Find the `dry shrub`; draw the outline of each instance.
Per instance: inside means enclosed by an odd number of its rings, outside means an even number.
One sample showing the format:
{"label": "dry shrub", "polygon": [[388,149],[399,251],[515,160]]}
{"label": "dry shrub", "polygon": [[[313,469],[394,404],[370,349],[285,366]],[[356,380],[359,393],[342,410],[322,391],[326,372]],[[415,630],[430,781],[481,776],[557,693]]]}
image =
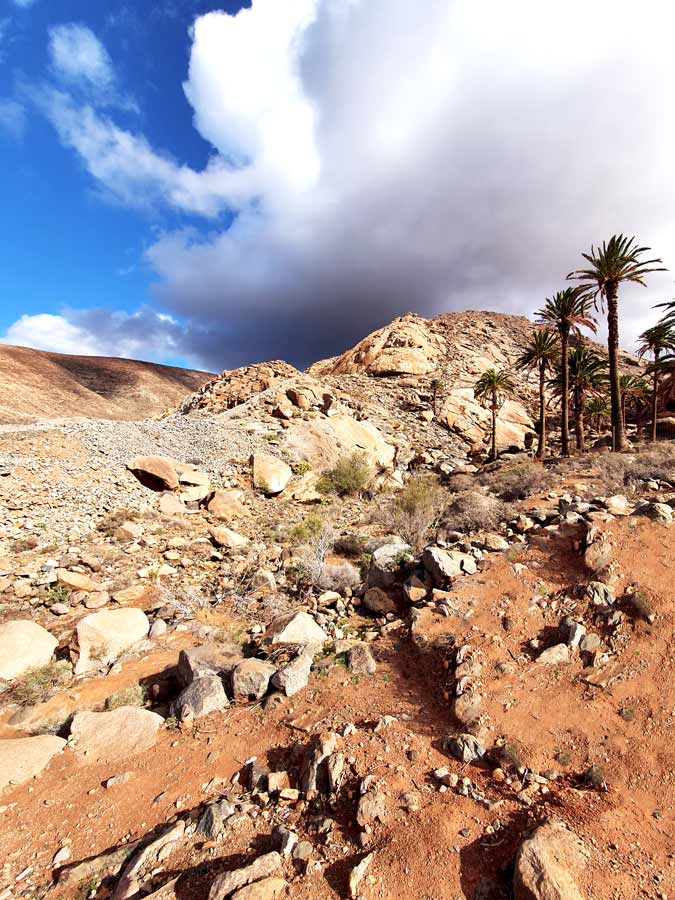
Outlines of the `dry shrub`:
{"label": "dry shrub", "polygon": [[323,590],[332,590],[342,594],[347,588],[352,588],[361,582],[361,574],[359,569],[352,563],[347,560],[333,563],[323,563],[316,586]]}
{"label": "dry shrub", "polygon": [[468,533],[482,530],[489,531],[495,530],[501,523],[513,517],[514,511],[510,505],[495,497],[476,491],[465,491],[454,496],[451,502],[444,512],[442,525],[448,530]]}
{"label": "dry shrub", "polygon": [[453,493],[460,493],[466,491],[474,490],[478,482],[476,476],[467,474],[451,474],[445,481],[449,490]]}
{"label": "dry shrub", "polygon": [[675,443],[669,442],[644,447],[626,454],[612,453],[603,454],[593,459],[592,464],[599,474],[595,480],[599,485],[599,489],[608,494],[635,487],[639,482],[652,480],[656,481],[675,482]]}
{"label": "dry shrub", "polygon": [[52,661],[44,666],[29,670],[12,684],[10,696],[13,701],[21,706],[32,706],[46,701],[54,693],[69,684],[72,678],[72,670],[67,661]]}
{"label": "dry shrub", "polygon": [[132,706],[143,707],[146,702],[146,692],[142,685],[136,684],[124,689],[118,691],[107,697],[105,704],[106,710],[111,710],[126,706]]}
{"label": "dry shrub", "polygon": [[317,483],[317,487],[320,492],[327,494],[336,494],[340,496],[354,495],[362,492],[367,486],[374,474],[365,453],[361,451],[353,451],[352,453],[341,456],[334,467],[323,474]]}
{"label": "dry shrub", "polygon": [[336,554],[345,557],[350,557],[357,558],[361,557],[364,552],[365,547],[367,543],[367,539],[360,535],[352,534],[347,534],[337,538],[334,543],[333,549]]}
{"label": "dry shrub", "polygon": [[128,521],[136,521],[141,518],[140,513],[136,510],[126,507],[122,507],[106,514],[99,522],[97,526],[97,530],[108,537],[113,537],[122,524]]}
{"label": "dry shrub", "polygon": [[417,549],[421,549],[426,543],[431,529],[437,525],[447,496],[435,477],[415,476],[408,481],[405,486],[395,497],[387,513],[387,527],[393,532],[400,535],[404,541]]}
{"label": "dry shrub", "polygon": [[524,499],[534,494],[541,493],[550,489],[554,482],[554,476],[540,464],[528,461],[524,461],[491,467],[480,476],[480,483],[502,500],[509,502]]}

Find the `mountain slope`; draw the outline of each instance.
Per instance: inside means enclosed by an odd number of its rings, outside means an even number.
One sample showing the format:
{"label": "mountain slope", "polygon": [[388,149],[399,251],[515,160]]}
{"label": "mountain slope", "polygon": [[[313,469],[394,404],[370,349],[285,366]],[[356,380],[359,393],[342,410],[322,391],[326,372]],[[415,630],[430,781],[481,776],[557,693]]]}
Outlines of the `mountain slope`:
{"label": "mountain slope", "polygon": [[212,376],[208,373],[125,359],[66,355],[8,345],[0,345],[0,423],[30,422],[42,419],[73,417],[85,417],[127,420],[139,419],[159,414],[179,404],[186,395],[196,390]]}

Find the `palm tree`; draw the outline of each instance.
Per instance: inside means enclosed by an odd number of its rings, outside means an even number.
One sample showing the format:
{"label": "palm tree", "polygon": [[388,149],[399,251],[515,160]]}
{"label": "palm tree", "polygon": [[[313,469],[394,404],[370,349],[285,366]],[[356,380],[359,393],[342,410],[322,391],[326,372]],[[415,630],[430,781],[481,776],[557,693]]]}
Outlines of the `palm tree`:
{"label": "palm tree", "polygon": [[[572,392],[575,426],[576,447],[581,453],[585,452],[585,414],[588,395],[601,392],[607,384],[607,361],[596,352],[586,347],[580,346],[569,352],[569,384]],[[560,370],[553,380],[553,386],[557,393],[563,395],[563,374]]]}
{"label": "palm tree", "polygon": [[539,460],[544,459],[546,452],[546,409],[545,386],[547,373],[560,356],[560,349],[558,336],[551,328],[541,328],[536,330],[515,364],[518,369],[527,370],[537,369],[539,376],[539,437],[536,455]]}
{"label": "palm tree", "polygon": [[639,337],[638,356],[642,358],[648,355],[652,356],[653,360],[647,371],[652,376],[651,409],[651,422],[650,439],[652,443],[656,441],[659,386],[662,367],[661,362],[662,354],[672,351],[675,347],[675,324],[671,323],[670,318],[672,314],[668,314],[656,325],[645,330]]}
{"label": "palm tree", "polygon": [[592,418],[596,432],[601,433],[603,423],[610,419],[610,408],[608,399],[605,395],[599,394],[589,399],[586,406],[586,412]]}
{"label": "palm tree", "polygon": [[560,337],[562,383],[561,406],[562,456],[566,457],[570,455],[569,448],[569,341],[571,333],[579,333],[581,327],[585,327],[594,332],[596,331],[596,323],[591,313],[591,300],[581,295],[578,289],[566,288],[545,301],[544,307],[536,313],[539,323],[555,327]]}
{"label": "palm tree", "polygon": [[660,259],[643,260],[641,256],[651,248],[636,246],[634,237],[628,238],[620,234],[612,236],[608,242],[603,242],[602,247],[591,247],[590,253],[581,253],[591,267],[572,271],[567,277],[581,282],[586,295],[595,299],[597,309],[598,300],[607,302],[609,368],[613,450],[618,453],[625,448],[625,434],[621,411],[621,397],[619,379],[619,361],[618,292],[620,283],[631,282],[645,286],[645,276],[650,273],[665,270]]}
{"label": "palm tree", "polygon": [[491,368],[484,371],[474,386],[474,395],[476,399],[485,404],[489,404],[492,416],[491,451],[490,458],[493,462],[497,458],[496,435],[497,411],[507,397],[515,394],[515,386],[511,375],[508,371]]}
{"label": "palm tree", "polygon": [[621,398],[621,404],[622,420],[626,429],[627,417],[627,410],[629,402],[635,402],[644,396],[647,385],[644,379],[639,376],[628,374],[622,374],[619,379]]}

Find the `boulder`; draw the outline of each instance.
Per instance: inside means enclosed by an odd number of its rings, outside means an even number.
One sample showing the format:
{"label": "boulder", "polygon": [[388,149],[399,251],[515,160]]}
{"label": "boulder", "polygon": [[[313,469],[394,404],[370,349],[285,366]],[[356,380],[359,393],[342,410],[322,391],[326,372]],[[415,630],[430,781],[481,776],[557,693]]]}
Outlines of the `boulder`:
{"label": "boulder", "polygon": [[236,549],[249,543],[249,539],[237,533],[226,527],[210,527],[209,532],[215,544],[220,547],[224,547],[230,549]]}
{"label": "boulder", "polygon": [[371,422],[358,420],[346,413],[337,413],[327,418],[294,421],[285,436],[285,443],[291,456],[302,461],[310,463],[314,471],[322,471],[333,467],[341,456],[357,451],[361,452],[372,469],[390,469],[393,465],[396,449]]}
{"label": "boulder", "polygon": [[428,591],[428,587],[423,580],[413,573],[404,583],[404,592],[406,596],[411,603],[417,603],[421,602],[426,598]]}
{"label": "boulder", "polygon": [[411,557],[412,549],[407,543],[397,542],[383,545],[374,551],[367,577],[367,587],[389,588],[395,584],[400,574],[401,561]]}
{"label": "boulder", "polygon": [[276,667],[262,660],[251,658],[242,660],[234,669],[232,675],[232,687],[234,698],[238,700],[260,700],[267,691],[270,679],[276,672]]}
{"label": "boulder", "polygon": [[255,487],[267,494],[273,495],[279,493],[286,487],[293,474],[291,468],[280,459],[269,454],[261,453],[256,453],[253,458],[253,480]]}
{"label": "boulder", "polygon": [[588,852],[577,836],[561,823],[550,821],[539,826],[529,838],[523,842],[517,854],[514,877],[514,900],[583,900],[583,896],[575,880],[575,875],[584,865],[588,857]]}
{"label": "boulder", "polygon": [[271,679],[273,686],[282,691],[289,697],[294,695],[307,686],[312,664],[312,655],[309,653],[301,653],[285,666],[274,674]]}
{"label": "boulder", "polygon": [[377,665],[369,648],[365,643],[359,642],[350,648],[347,655],[349,671],[353,674],[360,675],[371,675],[375,673]]}
{"label": "boulder", "polygon": [[59,567],[56,572],[57,582],[73,591],[83,591],[87,592],[95,590],[97,587],[96,583],[88,576],[83,574],[67,570]]}
{"label": "boulder", "polygon": [[155,744],[158,731],[164,720],[161,716],[148,710],[132,706],[124,706],[113,710],[99,713],[85,711],[76,713],[71,724],[71,735],[77,757],[81,762],[92,765],[121,760],[147,750]]}
{"label": "boulder", "polygon": [[486,749],[484,745],[475,735],[464,733],[454,737],[449,737],[445,742],[446,747],[453,756],[460,761],[466,763],[470,763],[480,759],[486,754]]}
{"label": "boulder", "polygon": [[476,562],[473,556],[454,550],[449,551],[435,546],[425,548],[422,558],[422,563],[437,584],[457,577],[463,573],[472,574],[476,573]]}
{"label": "boulder", "polygon": [[210,888],[208,900],[222,900],[244,887],[252,883],[259,882],[263,879],[282,874],[282,860],[279,852],[273,851],[259,857],[247,866],[231,871],[223,873],[216,877]]}
{"label": "boulder", "polygon": [[41,735],[33,737],[0,740],[0,791],[9,786],[21,784],[36,776],[46,767],[53,756],[62,751],[66,744],[65,739],[51,735]]}
{"label": "boulder", "polygon": [[274,900],[284,894],[287,886],[285,879],[278,877],[268,877],[242,888],[232,895],[231,900]]}
{"label": "boulder", "polygon": [[[474,398],[473,387],[452,389],[444,402],[440,416],[450,430],[456,433],[475,448],[479,448],[489,436],[491,429],[491,412]],[[502,450],[512,446],[521,447],[525,446],[526,436],[534,430],[533,422],[524,406],[516,400],[507,400],[498,411],[496,433],[498,450]]]}
{"label": "boulder", "polygon": [[602,573],[608,568],[612,561],[613,557],[613,548],[609,541],[605,539],[600,539],[590,544],[587,548],[584,555],[584,562],[587,568],[592,572],[596,574]]}
{"label": "boulder", "polygon": [[132,459],[127,466],[145,486],[158,490],[175,490],[179,485],[179,477],[174,460],[161,456],[140,456]]}
{"label": "boulder", "polygon": [[275,619],[269,626],[266,634],[271,640],[272,644],[279,644],[324,645],[329,639],[328,635],[307,612],[297,612]]}
{"label": "boulder", "polygon": [[163,514],[168,516],[181,515],[185,515],[191,512],[185,505],[180,498],[171,493],[163,493],[159,500],[159,511]]}
{"label": "boulder", "polygon": [[396,603],[385,591],[378,587],[371,587],[365,593],[363,599],[364,606],[369,610],[377,615],[385,615],[396,611]]}
{"label": "boulder", "polygon": [[537,658],[537,662],[544,665],[551,666],[559,665],[568,663],[570,660],[569,646],[565,643],[560,643],[543,651]]}
{"label": "boulder", "polygon": [[230,705],[221,678],[216,675],[209,675],[194,679],[181,693],[173,703],[171,708],[174,716],[181,721],[190,718],[199,718],[217,711],[221,711]]}
{"label": "boulder", "polygon": [[183,686],[188,686],[197,678],[213,676],[230,672],[242,659],[241,647],[233,643],[218,644],[214,643],[180,651],[178,662],[178,676]]}
{"label": "boulder", "polygon": [[208,503],[207,510],[217,518],[228,522],[244,513],[245,509],[242,503],[243,496],[243,492],[235,489],[229,490],[216,490]]}
{"label": "boulder", "polygon": [[79,653],[79,658],[74,670],[76,674],[81,674],[104,665],[112,663],[122,652],[147,636],[150,626],[149,620],[143,611],[135,608],[103,610],[84,617],[77,623],[77,638]]}
{"label": "boulder", "polygon": [[43,667],[50,661],[58,643],[57,639],[48,631],[36,623],[29,620],[13,620],[0,625],[0,679],[11,680],[20,676],[31,669]]}

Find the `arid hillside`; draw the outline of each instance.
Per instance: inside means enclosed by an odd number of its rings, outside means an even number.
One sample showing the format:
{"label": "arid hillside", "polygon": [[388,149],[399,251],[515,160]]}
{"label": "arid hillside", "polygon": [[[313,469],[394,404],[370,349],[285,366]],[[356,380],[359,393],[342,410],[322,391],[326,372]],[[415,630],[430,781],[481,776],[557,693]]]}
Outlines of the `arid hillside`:
{"label": "arid hillside", "polygon": [[208,373],[118,358],[65,355],[9,345],[0,347],[0,423],[34,422],[43,419],[78,417],[133,420],[154,416],[178,405],[186,395],[196,390],[212,376]]}

